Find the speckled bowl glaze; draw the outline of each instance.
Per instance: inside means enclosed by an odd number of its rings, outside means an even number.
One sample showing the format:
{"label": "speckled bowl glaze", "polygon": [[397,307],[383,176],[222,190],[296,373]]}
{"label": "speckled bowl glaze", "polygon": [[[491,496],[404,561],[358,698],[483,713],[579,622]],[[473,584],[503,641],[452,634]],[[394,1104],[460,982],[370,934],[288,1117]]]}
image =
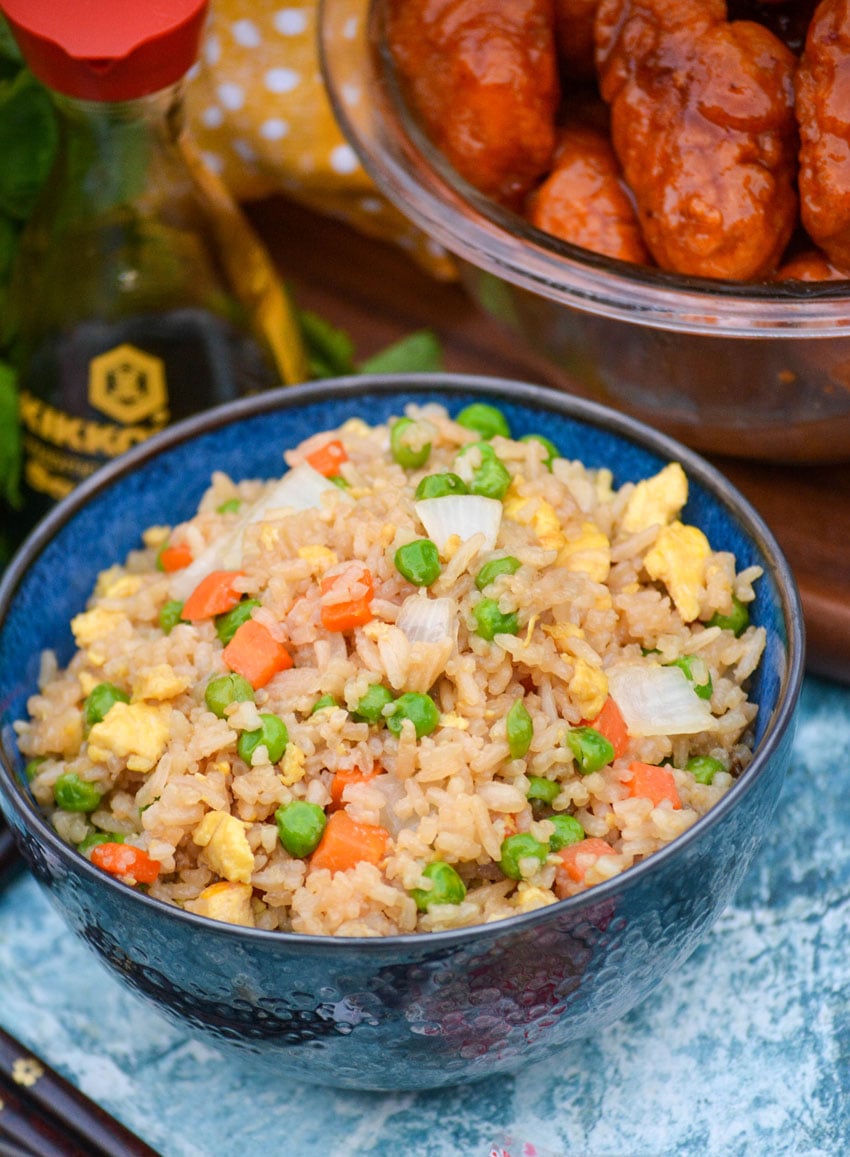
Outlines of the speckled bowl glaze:
{"label": "speckled bowl glaze", "polygon": [[[362,1089],[428,1088],[481,1079],[543,1057],[577,1037],[595,1034],[642,1000],[690,953],[732,896],[768,828],[790,756],[794,711],[802,680],[802,616],[793,578],[769,530],[743,498],[713,468],[688,449],[619,414],[538,386],[470,376],[407,376],[343,379],[281,390],[233,403],[171,428],[97,474],[58,506],[25,543],[0,584],[0,805],[35,876],[67,923],[122,980],[180,1024],[267,1059],[282,1076]],[[68,622],[83,606],[99,572],[137,546],[143,528],[191,516],[214,468],[238,478],[279,475],[283,449],[357,414],[374,423],[400,413],[407,401],[439,400],[453,413],[475,399],[498,403],[516,435],[544,430],[566,456],[613,469],[617,485],[652,474],[673,458],[682,462],[691,482],[685,517],[703,528],[715,546],[735,552],[740,566],[762,565],[753,619],[767,628],[768,644],[751,692],[759,704],[756,758],[719,804],[675,843],[607,884],[543,909],[484,926],[428,935],[351,940],[272,933],[215,923],[154,901],[95,869],[57,837],[29,795],[12,727],[36,686],[40,652],[49,647],[66,663],[74,650]]]}
{"label": "speckled bowl glaze", "polygon": [[338,123],[374,182],[402,213],[456,258],[460,276],[473,301],[548,366],[548,377],[567,390],[618,408],[706,452],[782,462],[850,460],[850,281],[743,283],[682,276],[605,257],[547,235],[470,187],[429,143],[401,96],[383,31],[388,0],[320,0],[320,43],[324,77]]}

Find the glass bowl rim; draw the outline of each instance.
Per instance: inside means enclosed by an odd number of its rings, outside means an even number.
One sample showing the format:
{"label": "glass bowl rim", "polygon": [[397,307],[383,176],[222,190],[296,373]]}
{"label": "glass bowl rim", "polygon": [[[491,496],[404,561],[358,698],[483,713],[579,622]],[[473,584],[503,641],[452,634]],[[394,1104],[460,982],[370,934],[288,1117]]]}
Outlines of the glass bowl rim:
{"label": "glass bowl rim", "polygon": [[595,254],[545,233],[474,189],[458,175],[428,140],[404,102],[382,35],[385,0],[361,0],[353,37],[348,24],[344,42],[347,53],[353,45],[366,72],[358,92],[350,92],[338,65],[341,13],[351,16],[352,0],[319,0],[319,63],[334,115],[368,175],[391,202],[425,233],[457,257],[512,284],[579,311],[667,330],[720,337],[775,338],[823,338],[850,335],[850,280],[814,282],[792,281],[747,283],[745,292],[739,282],[688,277]]}

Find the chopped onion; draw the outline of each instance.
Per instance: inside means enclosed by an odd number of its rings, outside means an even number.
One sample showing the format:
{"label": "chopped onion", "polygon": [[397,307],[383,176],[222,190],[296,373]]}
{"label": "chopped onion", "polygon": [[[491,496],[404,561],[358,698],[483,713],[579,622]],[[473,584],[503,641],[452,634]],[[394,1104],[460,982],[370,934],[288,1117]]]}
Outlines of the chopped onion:
{"label": "chopped onion", "polygon": [[392,775],[382,774],[371,780],[371,785],[382,793],[385,799],[385,803],[381,809],[382,826],[386,828],[394,839],[406,827],[414,827],[417,817],[409,818],[405,820],[399,819],[394,806],[405,798],[406,792],[404,785]]}
{"label": "chopped onion", "polygon": [[709,703],[698,696],[684,672],[677,666],[661,666],[654,663],[622,662],[607,669],[609,691],[621,712],[630,734],[635,737],[666,735],[688,735],[710,730],[715,722]]}
{"label": "chopped onion", "polygon": [[439,497],[423,499],[414,504],[416,512],[428,535],[442,553],[450,538],[455,536],[463,543],[477,534],[483,534],[482,550],[492,550],[496,543],[502,516],[502,503],[495,499],[477,495],[446,495]]}
{"label": "chopped onion", "polygon": [[420,642],[439,642],[446,638],[453,638],[457,619],[457,605],[454,599],[447,598],[430,598],[426,596],[414,595],[407,598],[400,609],[396,624],[411,643]]}
{"label": "chopped onion", "polygon": [[189,566],[173,574],[170,585],[172,597],[184,600],[205,576],[215,570],[233,570],[241,566],[245,530],[249,525],[263,521],[272,510],[285,509],[300,511],[321,506],[321,494],[330,490],[343,497],[343,492],[305,461],[291,469],[250,507],[227,536],[213,541],[207,547]]}

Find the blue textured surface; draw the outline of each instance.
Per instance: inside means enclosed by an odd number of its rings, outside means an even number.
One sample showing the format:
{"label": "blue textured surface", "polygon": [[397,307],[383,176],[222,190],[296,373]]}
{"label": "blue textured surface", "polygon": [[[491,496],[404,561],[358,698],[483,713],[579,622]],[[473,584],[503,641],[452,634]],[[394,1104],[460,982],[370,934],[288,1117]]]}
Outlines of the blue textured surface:
{"label": "blue textured surface", "polygon": [[66,929],[33,880],[21,879],[0,900],[0,1023],[168,1157],[240,1157],[255,1144],[262,1153],[298,1157],[416,1157],[487,1157],[491,1143],[507,1134],[561,1157],[706,1157],[846,1154],[850,1149],[850,863],[848,783],[850,779],[850,689],[810,679],[804,689],[794,755],[769,837],[732,901],[701,947],[642,1004],[596,1038],[577,1042],[515,1076],[493,1078],[479,1085],[419,1094],[369,1094],[319,1088],[276,1077],[188,1037],[126,991]]}

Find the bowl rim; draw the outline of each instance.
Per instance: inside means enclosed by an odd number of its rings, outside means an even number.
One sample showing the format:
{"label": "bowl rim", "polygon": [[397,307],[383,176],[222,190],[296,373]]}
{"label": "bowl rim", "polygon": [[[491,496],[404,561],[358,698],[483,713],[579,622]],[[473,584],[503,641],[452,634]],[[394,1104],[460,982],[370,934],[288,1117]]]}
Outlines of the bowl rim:
{"label": "bowl rim", "polygon": [[[639,325],[708,336],[757,338],[796,337],[823,338],[850,335],[850,278],[838,281],[748,282],[744,293],[741,282],[685,276],[600,255],[547,234],[470,186],[434,148],[405,104],[382,34],[386,0],[319,0],[318,35],[320,68],[335,117],[366,172],[384,194],[407,218],[457,257],[519,287],[578,310]],[[356,53],[364,77],[359,86],[346,82],[336,52]],[[350,19],[356,6],[361,19]]]}
{"label": "bowl rim", "polygon": [[247,418],[326,401],[350,400],[355,405],[364,394],[437,394],[449,400],[452,395],[471,394],[551,412],[617,435],[662,458],[680,462],[688,475],[729,511],[759,547],[773,574],[783,613],[786,636],[786,662],[777,703],[753,760],[721,799],[680,836],[620,874],[583,892],[545,907],[487,923],[433,932],[404,933],[377,937],[344,937],[234,926],[194,914],[130,888],[94,866],[56,834],[6,758],[5,740],[0,737],[0,806],[6,801],[20,823],[77,875],[121,894],[129,903],[151,908],[161,917],[190,925],[199,933],[237,937],[292,949],[339,952],[341,944],[370,953],[385,954],[404,949],[416,955],[428,945],[447,948],[469,940],[485,940],[547,922],[554,913],[565,918],[605,902],[614,894],[633,889],[657,865],[678,854],[718,822],[747,795],[768,766],[787,729],[793,721],[803,682],[805,634],[800,597],[789,565],[772,532],[753,506],[716,467],[690,448],[634,418],[587,399],[569,395],[547,386],[500,377],[449,372],[433,373],[421,372],[347,376],[278,388],[218,406],[175,423],[99,469],[53,508],[21,545],[0,580],[0,631],[29,566],[40,556],[54,537],[92,497],[174,447]]}

